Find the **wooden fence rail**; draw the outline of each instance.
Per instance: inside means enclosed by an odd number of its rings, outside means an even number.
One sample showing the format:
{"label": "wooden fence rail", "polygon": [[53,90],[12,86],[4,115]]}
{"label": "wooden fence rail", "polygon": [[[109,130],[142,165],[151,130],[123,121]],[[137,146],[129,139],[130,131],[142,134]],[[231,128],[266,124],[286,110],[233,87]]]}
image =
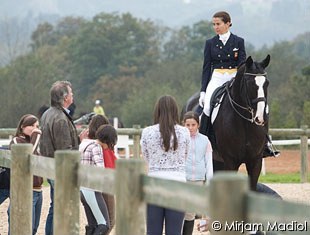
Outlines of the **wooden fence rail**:
{"label": "wooden fence rail", "polygon": [[[299,136],[301,141],[300,146],[300,177],[302,183],[307,182],[309,178],[308,147],[308,141],[310,134],[310,129],[307,128],[309,127],[305,125],[298,129],[297,128],[287,129],[270,129],[268,133],[274,137],[272,138],[281,138],[285,137],[286,138]],[[139,158],[140,154],[140,138],[142,130],[139,125],[134,125],[133,128],[121,128],[117,129],[118,134],[123,135],[133,135],[133,156]],[[0,138],[7,138],[15,134],[16,129],[12,128],[0,128]]]}
{"label": "wooden fence rail", "polygon": [[300,129],[270,129],[269,134],[270,134],[274,137],[293,136],[300,136],[301,141],[300,148],[300,155],[301,153],[300,162],[300,174],[301,182],[303,183],[308,182],[309,169],[308,164],[308,139],[310,135],[310,130],[307,125],[303,125]]}
{"label": "wooden fence rail", "polygon": [[[85,187],[111,194],[116,195],[116,235],[145,235],[145,217],[146,203],[150,203],[184,211],[193,211],[209,215],[213,219],[212,226],[215,234],[240,234],[256,226],[261,229],[274,231],[278,234],[309,234],[310,228],[310,205],[300,204],[275,199],[249,191],[248,181],[246,176],[230,173],[218,173],[210,182],[210,186],[202,186],[150,177],[145,175],[145,166],[143,161],[139,159],[120,159],[116,161],[116,170],[80,165],[80,153],[76,151],[56,151],[54,158],[31,155],[31,144],[17,144],[12,146],[12,150],[0,150],[0,166],[11,167],[11,216],[10,223],[12,235],[31,235],[32,185],[32,174],[55,179],[54,204],[54,233],[65,235],[78,235],[80,227],[79,222],[79,209],[80,187]],[[290,229],[291,224],[297,225]]]}

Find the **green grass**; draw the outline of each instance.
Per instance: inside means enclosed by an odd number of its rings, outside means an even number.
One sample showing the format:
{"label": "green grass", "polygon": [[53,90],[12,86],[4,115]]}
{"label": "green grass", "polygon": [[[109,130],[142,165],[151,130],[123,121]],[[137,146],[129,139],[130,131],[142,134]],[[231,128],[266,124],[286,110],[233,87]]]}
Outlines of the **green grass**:
{"label": "green grass", "polygon": [[[259,178],[259,182],[264,183],[299,183],[301,182],[300,178],[300,174],[298,171],[298,173],[280,174],[276,174],[268,173],[264,176],[261,175]],[[310,182],[310,176],[308,176],[308,182]]]}

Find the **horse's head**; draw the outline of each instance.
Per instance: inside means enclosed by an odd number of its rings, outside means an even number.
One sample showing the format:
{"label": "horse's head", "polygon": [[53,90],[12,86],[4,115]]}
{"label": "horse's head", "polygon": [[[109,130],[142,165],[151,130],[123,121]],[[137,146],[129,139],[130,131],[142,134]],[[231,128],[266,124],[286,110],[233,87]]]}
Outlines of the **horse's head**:
{"label": "horse's head", "polygon": [[258,125],[264,125],[267,121],[267,117],[266,113],[268,113],[267,100],[267,88],[269,84],[267,77],[267,73],[265,72],[265,68],[269,65],[270,59],[270,55],[268,55],[263,61],[259,62],[254,62],[250,55],[245,62],[238,70],[237,76],[241,74],[241,85],[240,89],[241,95],[247,100],[245,100],[247,107],[251,113],[252,116],[251,121]]}

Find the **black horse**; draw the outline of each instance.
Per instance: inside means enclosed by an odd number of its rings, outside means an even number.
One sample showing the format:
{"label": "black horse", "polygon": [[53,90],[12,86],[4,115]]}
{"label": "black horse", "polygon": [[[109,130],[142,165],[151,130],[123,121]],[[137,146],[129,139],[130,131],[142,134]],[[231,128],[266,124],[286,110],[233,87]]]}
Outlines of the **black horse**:
{"label": "black horse", "polygon": [[269,65],[270,59],[269,55],[261,62],[254,62],[251,57],[248,57],[245,63],[238,68],[236,76],[231,82],[226,84],[225,91],[226,91],[219,107],[217,116],[214,121],[213,125],[216,142],[216,150],[219,156],[224,162],[224,169],[237,171],[242,163],[245,163],[250,180],[251,190],[256,189],[257,182],[261,171],[262,163],[262,156],[266,140],[266,136],[268,131],[267,122],[268,117],[266,112],[267,106],[267,90],[269,82],[266,75],[265,68]]}
{"label": "black horse", "polygon": [[[261,62],[254,62],[251,57],[247,58],[246,62],[239,67],[235,78],[233,79],[224,86],[224,95],[216,109],[217,115],[214,121],[213,126],[215,138],[209,135],[214,150],[213,159],[214,171],[223,170],[237,170],[242,163],[245,163],[251,183],[251,189],[255,189],[259,192],[261,187],[267,187],[263,184],[256,187],[258,178],[261,170],[262,160],[262,155],[266,139],[266,135],[268,131],[268,117],[266,112],[267,106],[267,89],[269,81],[267,79],[265,69],[271,60],[269,55]],[[195,93],[183,108],[181,115],[190,110],[195,111],[202,112],[202,108],[198,106],[199,93]]]}

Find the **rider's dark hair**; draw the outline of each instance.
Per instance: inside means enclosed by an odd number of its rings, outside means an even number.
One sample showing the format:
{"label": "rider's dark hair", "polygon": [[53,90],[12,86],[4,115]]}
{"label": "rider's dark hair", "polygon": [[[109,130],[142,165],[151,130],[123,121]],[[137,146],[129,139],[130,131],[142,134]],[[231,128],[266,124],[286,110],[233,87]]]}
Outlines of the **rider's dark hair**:
{"label": "rider's dark hair", "polygon": [[230,27],[232,26],[231,19],[230,15],[228,15],[230,14],[224,11],[218,11],[220,12],[216,12],[213,16],[213,18],[221,18],[222,20],[225,24],[229,22],[230,22]]}

